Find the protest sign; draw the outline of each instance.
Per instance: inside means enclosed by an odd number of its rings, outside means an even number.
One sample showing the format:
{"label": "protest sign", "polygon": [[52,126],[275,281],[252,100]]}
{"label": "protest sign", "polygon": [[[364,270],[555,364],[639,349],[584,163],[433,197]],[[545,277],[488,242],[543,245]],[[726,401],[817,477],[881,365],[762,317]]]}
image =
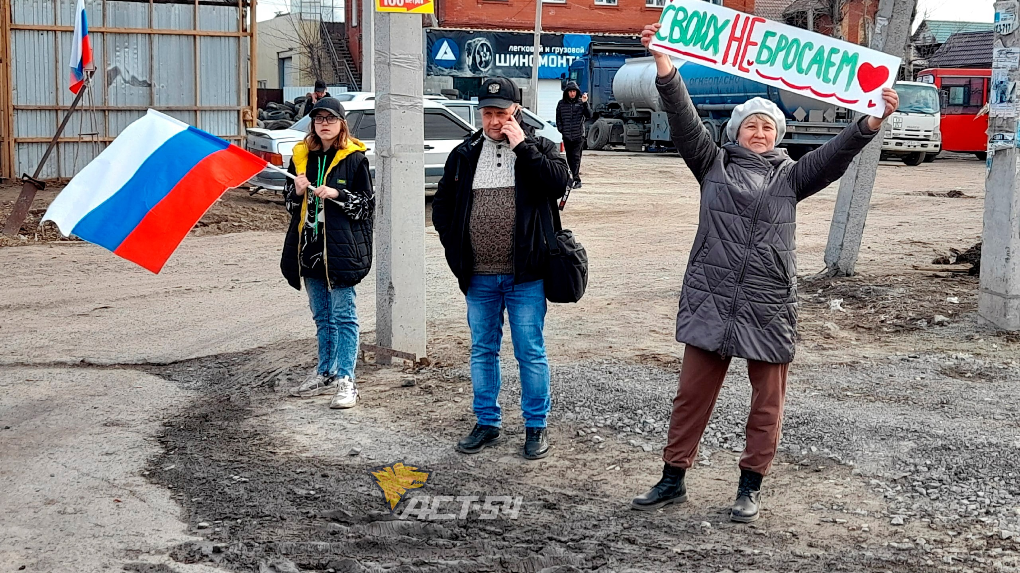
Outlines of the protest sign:
{"label": "protest sign", "polygon": [[803,94],[816,99],[879,117],[886,111],[881,88],[892,87],[901,61],[897,57],[822,35],[698,0],[673,0],[663,8],[660,20],[662,27],[650,43],[650,48],[661,53],[687,59],[693,62],[769,85]]}

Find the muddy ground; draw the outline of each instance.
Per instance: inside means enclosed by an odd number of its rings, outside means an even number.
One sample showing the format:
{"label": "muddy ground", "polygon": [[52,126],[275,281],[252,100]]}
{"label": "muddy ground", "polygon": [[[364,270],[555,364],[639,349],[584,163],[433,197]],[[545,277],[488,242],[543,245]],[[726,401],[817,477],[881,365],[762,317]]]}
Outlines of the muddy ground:
{"label": "muddy ground", "polygon": [[[287,391],[314,363],[313,330],[302,295],[288,289],[276,271],[282,208],[272,198],[228,193],[185,244],[157,278],[90,245],[29,239],[0,252],[4,323],[0,325],[0,423],[1,489],[0,562],[12,570],[58,570],[75,547],[76,570],[183,571],[683,571],[1020,571],[1020,393],[1020,336],[996,331],[976,316],[978,278],[930,270],[932,260],[980,240],[984,164],[961,156],[914,168],[883,162],[856,278],[818,278],[836,187],[802,204],[799,211],[800,345],[791,375],[782,449],[765,484],[763,519],[749,527],[728,522],[750,392],[743,364],[736,360],[703,443],[699,466],[688,474],[690,502],[649,514],[629,510],[629,499],[654,484],[683,348],[672,340],[676,299],[697,219],[697,186],[676,157],[592,152],[584,161],[585,187],[572,195],[564,219],[587,247],[591,261],[591,287],[581,304],[551,307],[546,331],[553,374],[552,457],[534,463],[520,459],[519,385],[508,339],[504,351],[505,443],[470,458],[453,452],[452,444],[473,425],[464,306],[432,230],[426,228],[430,367],[358,365],[363,402],[353,411],[328,411],[328,398],[287,399]],[[523,499],[517,519],[398,520],[414,496],[499,495]],[[410,491],[392,514],[369,471],[400,461],[430,473],[426,487]],[[85,476],[117,466],[98,486],[81,479],[48,486],[46,463],[61,457]],[[374,277],[359,289],[359,313],[367,341],[374,340]],[[122,529],[131,500],[135,521],[151,516],[152,530],[144,539]],[[70,395],[94,416],[69,421],[55,396]],[[114,452],[100,440],[76,437],[106,432],[125,439]]]}

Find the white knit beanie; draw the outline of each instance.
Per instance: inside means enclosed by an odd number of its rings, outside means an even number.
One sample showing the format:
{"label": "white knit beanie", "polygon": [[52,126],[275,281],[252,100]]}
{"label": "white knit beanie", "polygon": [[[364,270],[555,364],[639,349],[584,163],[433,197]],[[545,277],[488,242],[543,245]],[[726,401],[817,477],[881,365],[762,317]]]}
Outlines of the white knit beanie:
{"label": "white knit beanie", "polygon": [[777,135],[775,142],[777,146],[786,134],[786,122],[785,115],[772,101],[759,97],[755,97],[737,106],[732,110],[731,117],[726,128],[727,135],[730,141],[736,142],[739,128],[745,119],[753,114],[760,113],[772,118],[776,125]]}

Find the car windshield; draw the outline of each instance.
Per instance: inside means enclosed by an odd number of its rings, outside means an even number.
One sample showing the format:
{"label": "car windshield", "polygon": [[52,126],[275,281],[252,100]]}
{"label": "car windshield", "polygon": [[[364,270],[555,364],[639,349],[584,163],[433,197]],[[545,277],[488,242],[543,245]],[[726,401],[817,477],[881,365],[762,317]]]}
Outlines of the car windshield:
{"label": "car windshield", "polygon": [[939,112],[939,101],[937,89],[933,86],[924,86],[905,84],[895,84],[895,88],[899,95],[900,103],[898,111],[906,113],[914,113],[933,114]]}
{"label": "car windshield", "polygon": [[307,115],[302,118],[292,125],[289,129],[305,132],[308,130],[308,127],[311,120],[311,115]]}
{"label": "car windshield", "polygon": [[355,95],[350,93],[341,93],[334,96],[333,97],[339,101],[344,102],[348,101],[352,101],[355,97]]}

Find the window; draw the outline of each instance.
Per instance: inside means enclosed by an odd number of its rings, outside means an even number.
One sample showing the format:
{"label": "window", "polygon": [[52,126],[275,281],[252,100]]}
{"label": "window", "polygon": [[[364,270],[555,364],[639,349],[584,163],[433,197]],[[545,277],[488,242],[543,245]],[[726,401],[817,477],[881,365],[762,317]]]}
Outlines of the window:
{"label": "window", "polygon": [[293,73],[293,62],[292,57],[278,58],[278,77],[280,89],[290,85],[290,81]]}
{"label": "window", "polygon": [[534,117],[527,113],[523,113],[523,121],[524,125],[532,129],[536,130],[540,130],[545,127],[539,119]]}
{"label": "window", "polygon": [[449,105],[446,107],[470,124],[472,123],[471,112],[471,107],[467,105]]}
{"label": "window", "polygon": [[365,113],[361,116],[360,121],[354,131],[355,137],[360,140],[365,141],[374,141],[376,138],[376,121],[374,113]]}
{"label": "window", "polygon": [[424,134],[426,140],[461,140],[470,133],[469,129],[439,111],[426,110],[424,118]]}
{"label": "window", "polygon": [[617,0],[594,0],[594,4],[596,5],[615,6],[617,5]]}
{"label": "window", "polygon": [[646,0],[646,7],[655,8],[662,8],[665,6],[666,0]]}
{"label": "window", "polygon": [[942,89],[946,94],[944,111],[948,114],[957,115],[976,115],[984,104],[986,100],[985,91],[985,78],[976,78],[956,77],[954,78],[943,78]]}

